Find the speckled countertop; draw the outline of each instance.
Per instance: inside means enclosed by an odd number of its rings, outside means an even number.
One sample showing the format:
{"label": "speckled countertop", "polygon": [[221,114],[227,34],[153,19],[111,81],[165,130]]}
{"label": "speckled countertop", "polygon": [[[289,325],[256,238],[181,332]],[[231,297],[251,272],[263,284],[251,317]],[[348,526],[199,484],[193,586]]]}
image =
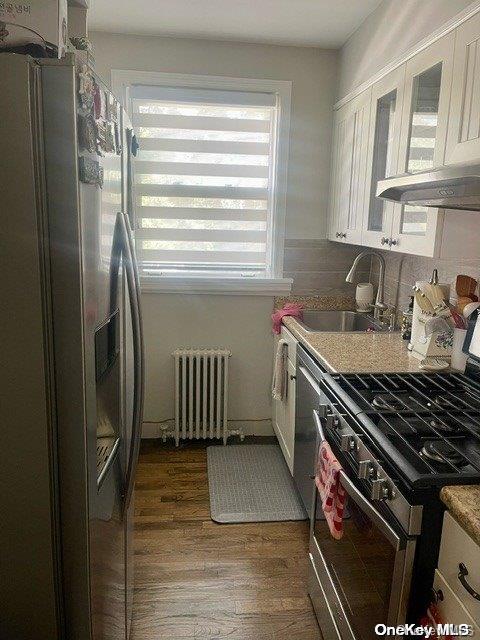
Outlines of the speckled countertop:
{"label": "speckled countertop", "polygon": [[464,486],[449,486],[442,488],[440,496],[452,515],[480,547],[480,485],[466,485]]}
{"label": "speckled countertop", "polygon": [[296,303],[302,305],[303,309],[322,310],[353,310],[355,307],[355,298],[348,295],[334,295],[308,296],[293,295],[286,297],[276,297],[274,301],[274,309],[280,309],[287,303]]}
{"label": "speckled countertop", "polygon": [[331,372],[350,373],[373,372],[377,373],[386,372],[394,373],[419,371],[420,360],[412,356],[406,347],[406,343],[402,340],[399,332],[346,333],[328,332],[308,333],[295,318],[287,316],[283,318],[283,323],[327,370]]}

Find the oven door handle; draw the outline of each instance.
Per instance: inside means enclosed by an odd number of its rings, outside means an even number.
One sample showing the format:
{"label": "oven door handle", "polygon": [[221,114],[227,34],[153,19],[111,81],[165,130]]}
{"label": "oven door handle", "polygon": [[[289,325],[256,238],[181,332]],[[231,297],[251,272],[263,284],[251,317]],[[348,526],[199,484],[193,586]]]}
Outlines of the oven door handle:
{"label": "oven door handle", "polygon": [[319,410],[315,409],[313,411],[313,415],[317,430],[320,441],[321,442],[325,440],[327,440],[326,439],[321,422],[320,416],[318,411]]}
{"label": "oven door handle", "polygon": [[350,498],[372,521],[397,551],[405,547],[406,543],[406,536],[403,540],[382,516],[374,507],[371,503],[361,492],[346,474],[344,470],[340,470],[340,476],[341,484]]}
{"label": "oven door handle", "polygon": [[309,372],[305,366],[299,365],[299,370],[304,376],[315,391],[320,397],[320,388],[317,382],[310,372]]}

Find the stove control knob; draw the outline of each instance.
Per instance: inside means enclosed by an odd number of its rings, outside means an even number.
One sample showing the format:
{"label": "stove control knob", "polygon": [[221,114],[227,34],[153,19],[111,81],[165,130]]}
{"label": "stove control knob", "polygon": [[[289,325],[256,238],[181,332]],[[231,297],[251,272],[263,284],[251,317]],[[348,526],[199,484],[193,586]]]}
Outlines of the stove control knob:
{"label": "stove control knob", "polygon": [[376,479],[372,480],[371,487],[371,496],[372,500],[384,501],[393,499],[395,496],[395,494],[389,483],[384,479]]}
{"label": "stove control knob", "polygon": [[353,436],[351,435],[342,435],[341,438],[341,450],[345,452],[352,452],[356,450],[357,448],[356,442]]}
{"label": "stove control knob", "polygon": [[358,478],[362,479],[373,480],[376,476],[376,471],[374,466],[371,460],[364,460],[359,462],[358,471]]}
{"label": "stove control knob", "polygon": [[326,426],[330,429],[337,429],[340,424],[340,420],[339,419],[335,414],[329,414],[327,417],[327,421]]}

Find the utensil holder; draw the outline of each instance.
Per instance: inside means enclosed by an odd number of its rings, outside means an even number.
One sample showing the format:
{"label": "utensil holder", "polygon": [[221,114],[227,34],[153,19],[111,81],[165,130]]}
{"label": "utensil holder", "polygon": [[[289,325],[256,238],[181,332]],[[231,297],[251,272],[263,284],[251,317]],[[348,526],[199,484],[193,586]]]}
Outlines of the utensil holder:
{"label": "utensil holder", "polygon": [[443,359],[449,360],[452,354],[453,340],[453,330],[443,331],[435,331],[427,337],[425,333],[425,323],[433,316],[423,313],[419,313],[418,320],[419,324],[412,351],[412,355],[419,359],[423,359],[429,357],[439,357]]}

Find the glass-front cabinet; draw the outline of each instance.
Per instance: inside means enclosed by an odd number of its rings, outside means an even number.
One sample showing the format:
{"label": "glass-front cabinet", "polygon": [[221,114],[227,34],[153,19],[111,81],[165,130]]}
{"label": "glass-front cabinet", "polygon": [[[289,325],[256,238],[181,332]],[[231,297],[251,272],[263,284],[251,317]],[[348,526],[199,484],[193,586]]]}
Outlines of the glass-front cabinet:
{"label": "glass-front cabinet", "polygon": [[465,230],[471,226],[469,217],[462,218],[462,225],[453,222],[448,211],[387,201],[376,197],[378,182],[386,178],[408,173],[422,172],[464,159],[480,162],[480,83],[476,70],[480,64],[480,12],[454,30],[430,44],[403,64],[385,74],[370,87],[347,102],[343,101],[335,112],[328,238],[332,240],[430,257],[458,254],[459,248],[471,242]]}
{"label": "glass-front cabinet", "polygon": [[[451,91],[455,33],[450,33],[433,44],[406,63],[405,80],[405,92],[402,113],[398,169],[398,173],[413,173],[430,169],[442,165],[444,161],[449,107]],[[388,242],[392,249],[406,253],[433,255],[435,251],[436,237],[439,230],[438,217],[438,210],[420,206],[404,205],[395,205],[394,210],[391,236]]]}
{"label": "glass-front cabinet", "polygon": [[399,173],[398,166],[398,157],[405,74],[405,65],[402,65],[377,82],[373,87],[372,92],[370,120],[370,130],[367,155],[367,170],[365,200],[365,211],[363,224],[362,245],[388,248],[390,240],[394,210],[399,205],[376,197],[377,182],[387,177],[393,176]]}

